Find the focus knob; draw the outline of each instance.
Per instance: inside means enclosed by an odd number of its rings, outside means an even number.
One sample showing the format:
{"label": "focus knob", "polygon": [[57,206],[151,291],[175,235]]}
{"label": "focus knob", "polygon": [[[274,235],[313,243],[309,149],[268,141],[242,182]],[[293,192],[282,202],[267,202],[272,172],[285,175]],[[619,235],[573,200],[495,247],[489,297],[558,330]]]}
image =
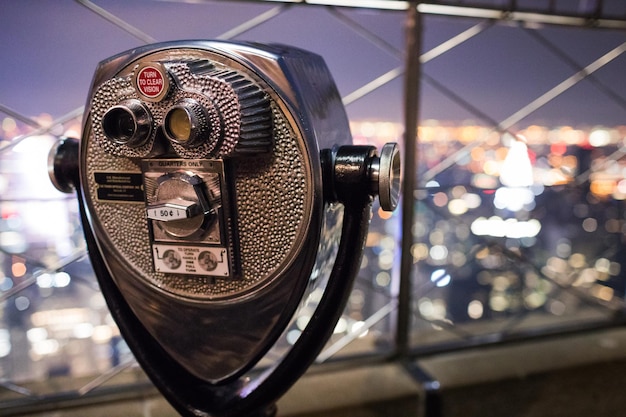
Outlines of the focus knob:
{"label": "focus knob", "polygon": [[401,165],[400,154],[396,143],[388,143],[384,145],[378,158],[374,158],[371,165],[372,179],[374,190],[378,195],[381,208],[385,211],[393,211],[397,207],[400,195],[401,181]]}

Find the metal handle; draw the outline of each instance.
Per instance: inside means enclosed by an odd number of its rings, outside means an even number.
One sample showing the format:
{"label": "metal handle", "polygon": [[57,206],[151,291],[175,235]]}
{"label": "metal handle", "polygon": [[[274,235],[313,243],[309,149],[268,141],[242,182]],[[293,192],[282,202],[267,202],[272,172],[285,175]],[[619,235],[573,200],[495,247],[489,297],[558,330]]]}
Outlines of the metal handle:
{"label": "metal handle", "polygon": [[322,163],[324,172],[325,198],[331,202],[340,202],[345,204],[355,199],[366,197],[372,198],[378,195],[381,208],[386,211],[394,211],[398,204],[401,185],[401,160],[397,143],[388,143],[383,146],[379,157],[375,147],[371,146],[345,145],[335,149],[326,149],[322,151]]}

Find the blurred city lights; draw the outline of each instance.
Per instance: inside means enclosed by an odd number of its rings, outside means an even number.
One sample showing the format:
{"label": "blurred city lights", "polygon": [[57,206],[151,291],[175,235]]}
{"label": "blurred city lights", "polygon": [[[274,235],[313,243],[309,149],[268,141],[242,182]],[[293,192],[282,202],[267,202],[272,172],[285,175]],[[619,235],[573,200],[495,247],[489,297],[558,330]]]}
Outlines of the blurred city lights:
{"label": "blurred city lights", "polygon": [[2,358],[8,356],[11,352],[11,343],[10,334],[8,330],[6,329],[0,328],[0,358]]}
{"label": "blurred city lights", "polygon": [[590,132],[588,141],[590,145],[596,147],[603,147],[609,145],[611,142],[611,135],[609,131],[605,129],[601,128],[596,128]]}
{"label": "blurred city lights", "polygon": [[468,305],[468,316],[473,319],[479,319],[483,316],[484,310],[484,308],[482,302],[478,300],[472,300]]}
{"label": "blurred city lights", "polygon": [[506,209],[510,211],[515,212],[525,209],[532,209],[534,208],[533,204],[535,199],[534,193],[528,188],[514,187],[516,188],[506,187],[500,187],[495,191],[494,206],[499,209]]}
{"label": "blurred city lights", "polygon": [[20,261],[16,261],[12,264],[11,269],[11,273],[12,273],[14,277],[19,278],[25,275],[27,271],[27,268],[24,262]]}
{"label": "blurred city lights", "polygon": [[451,280],[451,276],[450,275],[445,269],[438,269],[434,271],[431,274],[430,280],[438,287],[444,287],[450,284]]}
{"label": "blurred city lights", "polygon": [[[566,126],[552,128],[534,125],[518,130],[516,135],[502,134],[472,122],[457,126],[427,120],[420,128],[418,180],[424,181],[415,191],[417,217],[411,229],[414,241],[410,253],[414,263],[416,280],[429,283],[427,292],[416,294],[415,311],[427,324],[427,328],[416,326],[416,332],[433,331],[442,332],[448,325],[465,326],[464,321],[487,323],[495,317],[525,311],[559,318],[582,311],[582,307],[571,297],[562,296],[558,286],[571,286],[604,304],[623,297],[623,291],[615,284],[623,270],[621,262],[606,252],[588,250],[581,242],[598,246],[610,244],[609,237],[626,240],[626,220],[619,211],[604,210],[602,204],[626,199],[626,163],[619,154],[626,137],[626,127],[582,129]],[[95,292],[77,302],[69,297],[66,305],[42,306],[42,300],[52,294],[73,292],[72,274],[64,271],[39,273],[40,265],[34,266],[21,256],[39,245],[61,256],[72,251],[81,240],[79,227],[70,223],[68,204],[42,200],[24,207],[12,203],[2,205],[0,244],[10,255],[0,277],[0,292],[9,291],[26,277],[35,276],[39,296],[23,293],[11,298],[11,306],[29,319],[26,332],[31,358],[40,362],[65,355],[69,340],[101,346],[114,342],[119,333],[109,315],[92,313],[107,310],[102,296]],[[376,310],[373,293],[394,293],[399,257],[399,214],[375,210],[361,266],[362,285],[351,294],[347,310],[334,329],[334,338],[340,338],[347,334],[364,339],[376,338],[378,333],[366,321]],[[403,129],[399,124],[369,121],[351,123],[356,142],[380,145],[388,141],[398,141]],[[24,160],[39,152],[49,137],[34,137],[21,143],[10,154],[20,167]],[[458,156],[454,166],[430,178],[422,178],[422,170],[433,167],[466,145],[470,145],[466,153]],[[307,325],[311,312],[305,309],[286,333],[286,343],[293,345]],[[10,331],[0,328],[0,357],[12,354]],[[4,117],[1,134],[19,135],[22,126]],[[0,185],[13,193],[15,186],[10,176],[0,172]],[[526,250],[531,265],[509,257]],[[577,183],[577,176],[588,173],[588,192]],[[319,302],[322,293],[316,290],[308,298],[312,306]],[[81,127],[74,125],[64,129],[76,136]],[[51,225],[49,217],[59,219]]]}
{"label": "blurred city lights", "polygon": [[528,153],[528,149],[526,143],[521,140],[513,140],[507,155],[504,160],[500,172],[500,179],[501,183],[508,187],[529,187],[534,183],[532,165]]}
{"label": "blurred city lights", "polygon": [[53,274],[51,273],[45,273],[38,275],[36,279],[37,285],[41,288],[54,288],[52,287],[61,288],[66,287],[71,283],[71,278],[69,274],[65,272],[61,271]]}
{"label": "blurred city lights", "polygon": [[472,233],[477,236],[488,236],[499,237],[516,238],[533,237],[537,236],[541,229],[541,224],[538,220],[534,219],[526,221],[519,221],[515,219],[507,219],[505,220],[498,216],[493,216],[489,218],[480,217],[474,220],[471,225]]}
{"label": "blurred city lights", "polygon": [[32,328],[31,328],[26,332],[28,340],[32,343],[36,343],[47,339],[48,337],[48,332],[45,328],[39,327],[34,327]]}

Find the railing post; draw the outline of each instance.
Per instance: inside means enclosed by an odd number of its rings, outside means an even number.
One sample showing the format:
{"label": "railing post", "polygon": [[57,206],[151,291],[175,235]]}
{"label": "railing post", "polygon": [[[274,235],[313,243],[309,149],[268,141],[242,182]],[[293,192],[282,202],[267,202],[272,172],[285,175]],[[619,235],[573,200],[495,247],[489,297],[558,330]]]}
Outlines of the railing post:
{"label": "railing post", "polygon": [[420,65],[422,22],[421,15],[417,7],[419,2],[412,1],[408,10],[405,30],[406,34],[404,93],[404,157],[403,170],[402,229],[401,255],[398,314],[396,340],[397,353],[401,356],[406,356],[409,351],[409,340],[411,321],[411,271],[413,265],[411,251],[413,240],[412,228],[415,214],[414,205],[414,193],[416,182],[417,164],[416,164],[418,116],[421,66]]}

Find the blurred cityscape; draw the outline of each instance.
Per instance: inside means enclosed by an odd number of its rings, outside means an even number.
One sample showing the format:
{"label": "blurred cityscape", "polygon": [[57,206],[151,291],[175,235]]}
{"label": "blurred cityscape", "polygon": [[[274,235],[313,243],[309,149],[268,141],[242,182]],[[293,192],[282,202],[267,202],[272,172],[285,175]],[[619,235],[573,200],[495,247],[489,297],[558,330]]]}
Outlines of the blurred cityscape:
{"label": "blurred cityscape", "polygon": [[[527,126],[512,132],[502,132],[467,121],[461,124],[423,121],[419,129],[417,187],[414,191],[416,220],[412,229],[412,345],[417,351],[488,338],[556,331],[576,326],[609,324],[622,316],[626,281],[626,259],[622,248],[626,233],[623,205],[626,198],[626,162],[623,158],[626,127]],[[75,197],[55,191],[47,177],[47,156],[55,136],[80,136],[79,119],[66,123],[64,128],[49,134],[28,136],[36,129],[8,117],[0,119],[0,306],[0,381],[24,382],[62,375],[75,377],[101,374],[131,357],[109,314],[88,262]],[[394,337],[400,262],[401,212],[384,213],[375,206],[361,271],[348,305],[330,343],[346,347],[352,340],[361,339],[356,348],[336,351],[369,354],[388,349]],[[402,142],[402,126],[396,123],[365,121],[351,123],[355,143],[383,144],[391,141]],[[284,342],[287,346],[307,322],[297,319]],[[42,127],[51,122],[50,116],[37,119]]]}

